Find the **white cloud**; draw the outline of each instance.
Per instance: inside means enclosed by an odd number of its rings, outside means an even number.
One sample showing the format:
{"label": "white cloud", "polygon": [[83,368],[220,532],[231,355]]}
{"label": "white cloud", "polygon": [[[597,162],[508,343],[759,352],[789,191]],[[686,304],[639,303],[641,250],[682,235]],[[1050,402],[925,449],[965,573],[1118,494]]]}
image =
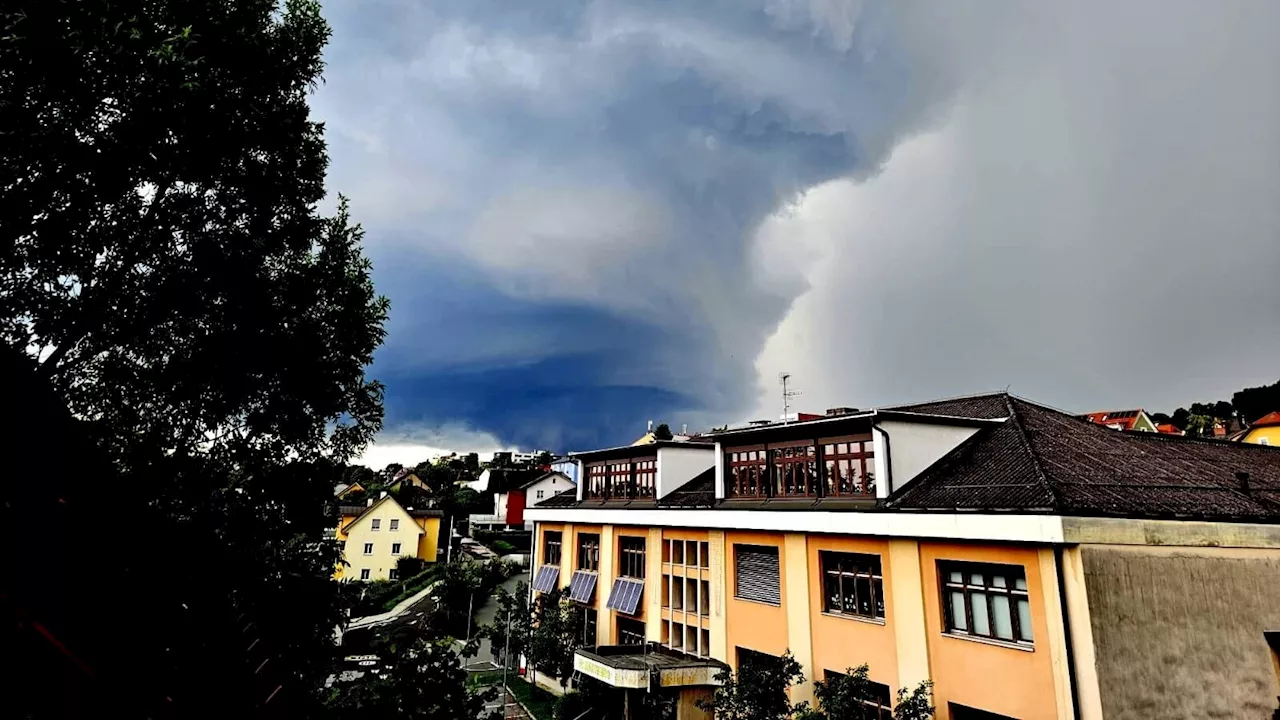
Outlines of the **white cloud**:
{"label": "white cloud", "polygon": [[473,430],[459,425],[444,425],[436,427],[417,425],[404,425],[380,434],[376,439],[355,462],[374,469],[381,469],[392,463],[409,466],[437,457],[456,453],[463,455],[473,452],[478,453],[482,461],[490,460],[494,452],[515,450],[501,443],[493,434]]}

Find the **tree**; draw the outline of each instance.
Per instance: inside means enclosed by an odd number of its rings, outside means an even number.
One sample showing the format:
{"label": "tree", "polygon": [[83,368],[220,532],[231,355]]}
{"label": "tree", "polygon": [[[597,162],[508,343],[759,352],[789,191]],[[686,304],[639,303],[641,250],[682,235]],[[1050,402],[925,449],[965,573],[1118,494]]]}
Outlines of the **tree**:
{"label": "tree", "polygon": [[560,589],[540,595],[534,609],[534,626],[528,643],[527,654],[530,663],[539,670],[561,680],[569,678],[573,671],[573,656],[575,649],[582,644],[584,618],[580,606],[566,598]]}
{"label": "tree", "polygon": [[[338,681],[330,691],[326,703],[337,717],[352,716],[370,720],[406,718],[420,718],[434,720],[474,720],[480,716],[486,702],[497,696],[494,690],[479,692],[471,690],[466,683],[467,674],[460,664],[451,639],[431,640],[405,633],[375,645],[377,654],[390,660],[389,666],[379,673],[367,673],[360,678]],[[476,650],[473,643],[463,651],[464,657],[474,656]]]}
{"label": "tree", "polygon": [[1190,413],[1186,408],[1178,407],[1172,415],[1171,422],[1180,430],[1186,431],[1190,418]]}
{"label": "tree", "polygon": [[869,676],[869,666],[864,664],[856,668],[848,668],[844,674],[834,674],[827,681],[814,681],[814,694],[821,712],[810,714],[811,719],[815,714],[833,720],[877,720],[876,711],[862,701],[874,697]]}
{"label": "tree", "polygon": [[800,665],[788,650],[780,658],[760,653],[741,653],[737,675],[725,668],[715,676],[720,684],[709,701],[699,701],[699,708],[714,712],[718,720],[787,720],[798,708],[793,708],[789,701],[786,689],[805,680]]}
{"label": "tree", "polygon": [[893,714],[894,720],[930,720],[934,717],[935,709],[932,703],[932,681],[925,680],[910,690],[904,687],[899,688]]}
{"label": "tree", "polygon": [[673,440],[673,435],[669,427],[666,423],[660,423],[655,429],[653,433],[655,440]]}
{"label": "tree", "polygon": [[[318,214],[327,162],[321,125],[310,119],[306,95],[319,79],[329,30],[316,3],[306,0],[231,2],[227,0],[93,0],[71,3],[28,2],[0,13],[0,294],[0,339],[22,353],[33,380],[49,386],[102,466],[96,480],[112,490],[112,515],[149,528],[150,543],[129,553],[83,557],[76,573],[88,586],[127,585],[132,604],[109,597],[73,609],[83,646],[110,647],[115,654],[93,663],[101,683],[160,697],[169,714],[251,715],[264,677],[276,678],[299,715],[306,715],[328,670],[333,628],[343,617],[338,588],[328,579],[337,560],[336,545],[321,541],[332,520],[323,513],[345,464],[382,425],[382,388],[363,374],[383,336],[388,303],[377,297],[345,199],[330,217]],[[143,598],[149,622],[118,627]],[[101,500],[90,488],[64,499],[67,506]],[[252,672],[266,658],[265,675]]]}
{"label": "tree", "polygon": [[397,578],[403,581],[413,577],[420,573],[425,569],[426,561],[415,556],[408,555],[397,558],[396,563],[396,568]]}
{"label": "tree", "polygon": [[1241,419],[1250,423],[1271,412],[1280,411],[1280,379],[1275,383],[1270,385],[1246,388],[1235,393],[1232,398],[1232,406],[1238,413]]}
{"label": "tree", "polygon": [[508,659],[524,655],[532,633],[532,617],[528,601],[528,584],[521,582],[516,585],[515,593],[510,593],[504,588],[499,588],[495,596],[498,607],[493,623],[481,629],[480,635],[490,640],[493,653],[504,657],[504,664]]}

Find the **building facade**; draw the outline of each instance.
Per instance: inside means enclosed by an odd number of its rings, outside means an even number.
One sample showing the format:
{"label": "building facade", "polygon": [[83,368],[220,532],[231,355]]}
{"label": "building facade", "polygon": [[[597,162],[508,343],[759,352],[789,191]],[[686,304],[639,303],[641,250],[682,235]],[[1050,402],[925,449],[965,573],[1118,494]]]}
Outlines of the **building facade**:
{"label": "building facade", "polygon": [[898,690],[931,679],[939,718],[1268,717],[1278,708],[1280,621],[1280,450],[1147,434],[1118,433],[1002,393],[705,435],[715,443],[672,443],[580,453],[581,488],[531,505],[527,515],[536,522],[533,585],[540,590],[565,587],[588,611],[579,672],[620,684],[626,668],[653,655],[634,651],[641,642],[679,659],[680,676],[654,669],[686,718],[703,717],[695,702],[711,693],[713,668],[768,661],[790,651],[802,666],[806,681],[792,689],[793,700],[812,700],[812,681],[865,664],[877,690],[865,702],[888,713]]}
{"label": "building facade", "polygon": [[334,576],[339,579],[362,580],[396,580],[397,559],[404,556],[412,556],[429,563],[436,562],[442,511],[432,508],[405,508],[385,492],[381,498],[368,500],[365,506],[342,506],[339,511],[340,518],[335,538],[343,544],[345,565],[337,568]]}

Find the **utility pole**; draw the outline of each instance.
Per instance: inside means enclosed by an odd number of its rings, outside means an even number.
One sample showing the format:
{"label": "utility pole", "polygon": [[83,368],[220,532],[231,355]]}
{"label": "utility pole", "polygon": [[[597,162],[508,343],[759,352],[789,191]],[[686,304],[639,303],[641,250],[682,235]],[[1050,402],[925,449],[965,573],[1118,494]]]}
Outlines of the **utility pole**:
{"label": "utility pole", "polygon": [[446,560],[446,564],[451,563],[452,542],[454,530],[454,519],[453,515],[450,515],[450,519],[449,530],[447,539]]}

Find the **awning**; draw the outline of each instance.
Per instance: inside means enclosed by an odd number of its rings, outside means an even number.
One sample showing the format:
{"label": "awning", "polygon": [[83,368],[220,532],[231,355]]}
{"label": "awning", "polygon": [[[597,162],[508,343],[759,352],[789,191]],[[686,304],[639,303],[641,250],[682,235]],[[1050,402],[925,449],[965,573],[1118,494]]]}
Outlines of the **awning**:
{"label": "awning", "polygon": [[643,646],[629,645],[600,646],[575,650],[573,670],[617,688],[640,688],[706,686],[716,686],[720,684],[715,678],[727,665],[714,659],[688,655],[665,648],[654,642]]}

